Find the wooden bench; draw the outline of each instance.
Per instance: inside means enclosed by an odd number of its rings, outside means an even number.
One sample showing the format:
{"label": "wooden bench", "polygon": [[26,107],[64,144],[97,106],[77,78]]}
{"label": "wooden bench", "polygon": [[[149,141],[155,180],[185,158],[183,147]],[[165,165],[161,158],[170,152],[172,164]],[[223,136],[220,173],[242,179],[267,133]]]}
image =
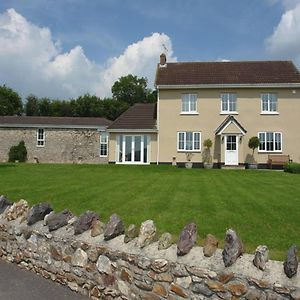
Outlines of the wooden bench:
{"label": "wooden bench", "polygon": [[286,163],[290,162],[290,156],[288,155],[268,155],[268,161],[267,163],[270,169],[272,169],[273,165],[282,166]]}

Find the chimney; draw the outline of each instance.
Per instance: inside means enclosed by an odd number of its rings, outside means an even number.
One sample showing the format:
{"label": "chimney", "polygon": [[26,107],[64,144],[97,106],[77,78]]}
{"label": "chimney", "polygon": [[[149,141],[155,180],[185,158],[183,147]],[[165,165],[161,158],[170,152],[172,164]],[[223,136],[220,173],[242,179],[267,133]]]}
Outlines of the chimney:
{"label": "chimney", "polygon": [[166,56],[163,52],[160,56],[160,66],[165,66],[167,61]]}

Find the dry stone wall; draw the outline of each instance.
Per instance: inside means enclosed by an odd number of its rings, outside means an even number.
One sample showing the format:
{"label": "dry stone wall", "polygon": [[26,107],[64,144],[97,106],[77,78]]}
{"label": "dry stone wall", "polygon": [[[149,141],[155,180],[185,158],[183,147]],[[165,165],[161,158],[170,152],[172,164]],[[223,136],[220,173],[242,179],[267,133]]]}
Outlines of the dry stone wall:
{"label": "dry stone wall", "polygon": [[78,163],[82,162],[87,163],[100,163],[107,162],[107,158],[100,157],[99,132],[95,129],[57,129],[45,128],[45,147],[36,147],[36,128],[0,128],[0,140],[5,142],[1,143],[0,152],[0,162],[8,162],[8,153],[11,146],[16,145],[22,140],[24,141],[28,152],[28,162],[35,162],[37,160],[42,163]]}
{"label": "dry stone wall", "polygon": [[170,234],[165,234],[157,241],[155,237],[156,227],[152,220],[145,221],[139,229],[131,224],[126,231],[123,221],[114,213],[107,224],[102,223],[100,217],[93,212],[87,212],[76,218],[69,210],[58,213],[53,212],[50,206],[46,204],[36,205],[30,208],[25,199],[13,204],[5,196],[0,196],[0,255],[3,259],[40,274],[44,277],[67,286],[71,289],[94,299],[143,299],[147,300],[178,299],[252,299],[300,299],[300,277],[297,273],[298,265],[295,246],[290,248],[286,262],[281,262],[268,260],[266,246],[259,247],[255,255],[243,254],[242,242],[233,229],[226,232],[224,251],[217,248],[218,243],[214,237],[208,236],[204,249],[195,245],[197,230],[196,224],[189,224],[184,228],[177,245],[170,244]]}

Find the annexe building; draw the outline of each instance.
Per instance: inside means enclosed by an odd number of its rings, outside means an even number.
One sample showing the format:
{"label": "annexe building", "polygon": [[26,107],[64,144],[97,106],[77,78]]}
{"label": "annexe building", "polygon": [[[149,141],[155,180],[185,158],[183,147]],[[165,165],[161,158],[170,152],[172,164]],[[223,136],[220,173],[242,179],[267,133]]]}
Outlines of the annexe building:
{"label": "annexe building", "polygon": [[0,139],[1,143],[0,150],[0,162],[8,162],[8,153],[11,146],[16,145],[23,140],[25,143],[28,153],[28,162],[55,163],[103,163],[107,162],[108,154],[108,136],[106,129],[112,122],[104,118],[60,117],[9,116],[0,116]]}

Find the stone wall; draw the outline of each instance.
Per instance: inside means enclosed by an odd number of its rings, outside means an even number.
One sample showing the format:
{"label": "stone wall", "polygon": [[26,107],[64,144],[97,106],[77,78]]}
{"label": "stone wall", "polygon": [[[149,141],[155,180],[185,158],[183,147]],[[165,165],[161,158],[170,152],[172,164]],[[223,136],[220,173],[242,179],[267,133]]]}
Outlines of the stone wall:
{"label": "stone wall", "polygon": [[36,157],[40,163],[78,163],[82,162],[87,163],[100,163],[107,162],[107,158],[100,157],[99,153],[100,149],[99,132],[95,129],[55,129],[45,128],[45,147],[37,147],[36,134],[36,128],[24,128],[20,129],[16,128],[0,128],[0,138],[1,142],[0,153],[0,162],[8,162],[8,153],[11,146],[16,145],[22,140],[24,140],[28,153],[28,162],[36,162]]}
{"label": "stone wall", "polygon": [[[290,250],[286,263],[268,260],[266,248],[259,248],[255,255],[243,254],[240,240],[233,230],[227,231],[224,250],[216,249],[218,243],[213,236],[207,237],[204,248],[194,246],[198,229],[195,224],[189,224],[183,229],[177,245],[172,244],[170,234],[164,234],[157,242],[155,223],[150,220],[144,222],[138,230],[134,225],[130,225],[124,234],[124,224],[117,215],[112,215],[107,225],[101,222],[98,215],[92,212],[87,212],[77,217],[67,210],[60,213],[51,212],[51,207],[46,203],[29,208],[27,202],[22,200],[12,205],[6,197],[0,195],[0,255],[3,259],[40,274],[44,277],[67,286],[71,289],[94,299],[143,299],[147,300],[178,299],[286,299],[300,299],[300,277],[297,273],[298,264],[294,246]],[[258,267],[254,266],[253,259]]]}

